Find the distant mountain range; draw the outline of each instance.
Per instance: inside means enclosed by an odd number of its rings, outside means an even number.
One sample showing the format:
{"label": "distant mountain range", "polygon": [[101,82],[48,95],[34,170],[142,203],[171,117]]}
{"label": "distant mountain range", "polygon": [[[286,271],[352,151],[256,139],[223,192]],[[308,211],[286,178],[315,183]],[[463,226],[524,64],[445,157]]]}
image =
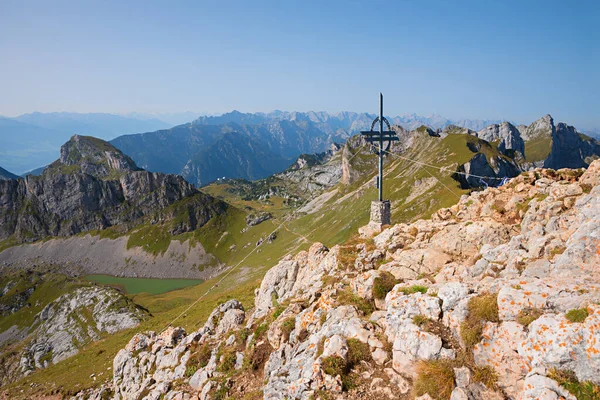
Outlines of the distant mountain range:
{"label": "distant mountain range", "polygon": [[104,139],[111,139],[122,134],[148,131],[171,127],[172,125],[154,118],[142,119],[102,113],[83,114],[60,112],[62,113],[37,113],[24,114],[14,118],[0,117],[0,164],[12,171],[21,174],[50,163],[58,157],[60,146],[68,140],[74,134],[88,135]]}
{"label": "distant mountain range", "polygon": [[[293,112],[275,111],[271,113],[243,113],[235,111],[219,116],[203,116],[190,123],[181,125],[167,130],[122,136],[110,142],[129,156],[140,166],[151,171],[178,174],[198,186],[204,186],[220,178],[240,178],[250,180],[261,179],[281,171],[294,162],[299,155],[319,153],[327,150],[335,143],[342,143],[362,130],[369,130],[375,116],[370,114],[347,112],[332,114],[324,112]],[[423,117],[408,115],[401,117],[388,117],[390,123],[410,131],[427,125],[432,133],[442,134],[446,132],[472,134],[490,142],[500,141],[501,150],[520,154],[521,161],[531,166],[555,165],[576,167],[586,165],[584,159],[598,153],[595,142],[590,141],[578,134],[575,128],[562,124],[555,127],[551,117],[547,116],[537,121],[530,127],[523,125],[516,126],[508,122],[472,120],[453,121],[439,116]],[[557,150],[552,153],[552,160],[547,160],[560,135],[571,139],[561,144],[562,153]],[[569,135],[563,135],[568,129]],[[557,156],[561,160],[553,161]]]}
{"label": "distant mountain range", "polygon": [[[206,116],[198,118],[195,122],[200,124],[211,125],[220,125],[229,123],[248,124],[254,125],[279,120],[304,120],[313,122],[322,130],[327,133],[332,133],[341,130],[352,135],[361,130],[368,129],[376,115],[367,113],[345,112],[333,113],[309,111],[305,112],[274,111],[269,113],[242,113],[235,110],[220,116]],[[399,125],[406,129],[412,130],[422,125],[435,129],[442,129],[450,124],[475,130],[479,130],[489,125],[502,122],[498,120],[474,120],[468,119],[454,120],[443,117],[436,114],[426,117],[413,114],[407,114],[403,116],[386,117],[391,124]]]}
{"label": "distant mountain range", "polygon": [[0,180],[17,179],[18,179],[18,176],[0,167]]}
{"label": "distant mountain range", "polygon": [[[280,171],[293,162],[300,154],[326,151],[333,142],[342,142],[362,130],[369,129],[375,115],[367,113],[345,112],[336,113],[275,111],[268,113],[245,113],[233,111],[219,116],[202,116],[191,122],[171,127],[177,123],[198,114],[191,112],[164,114],[148,114],[132,113],[127,115],[60,113],[31,113],[12,118],[0,118],[0,165],[18,174],[40,174],[40,168],[47,165],[58,157],[60,146],[74,134],[89,135],[108,140],[115,138],[113,144],[128,154],[141,166],[153,171],[180,174],[197,185],[203,185],[220,177],[252,179],[259,179]],[[502,121],[490,120],[454,120],[434,114],[426,117],[408,114],[403,116],[387,117],[390,123],[412,131],[422,125],[438,131],[452,125],[477,131]]]}

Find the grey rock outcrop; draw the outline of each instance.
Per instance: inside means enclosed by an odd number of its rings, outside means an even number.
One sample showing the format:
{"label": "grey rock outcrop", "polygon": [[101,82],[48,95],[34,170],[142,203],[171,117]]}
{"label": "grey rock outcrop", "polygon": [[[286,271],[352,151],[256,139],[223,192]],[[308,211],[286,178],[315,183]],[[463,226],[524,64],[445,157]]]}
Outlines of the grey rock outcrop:
{"label": "grey rock outcrop", "polygon": [[498,148],[501,152],[506,153],[508,149],[514,152],[519,152],[522,156],[525,152],[524,142],[519,131],[515,126],[508,122],[502,122],[504,123],[491,125],[477,132],[476,136],[489,142],[494,142],[498,141]]}
{"label": "grey rock outcrop", "polygon": [[137,326],[146,317],[146,313],[137,308],[134,304],[123,295],[114,289],[101,287],[83,287],[62,296],[46,306],[35,318],[38,325],[33,334],[33,340],[28,343],[21,355],[20,366],[23,373],[28,373],[36,369],[43,368],[61,361],[78,353],[78,348],[90,341],[99,339],[101,334],[106,333],[110,334]]}

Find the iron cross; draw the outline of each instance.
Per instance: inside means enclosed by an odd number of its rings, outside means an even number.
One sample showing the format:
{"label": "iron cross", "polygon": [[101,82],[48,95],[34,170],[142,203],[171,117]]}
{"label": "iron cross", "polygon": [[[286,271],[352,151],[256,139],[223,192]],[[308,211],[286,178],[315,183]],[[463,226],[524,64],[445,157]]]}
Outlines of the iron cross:
{"label": "iron cross", "polygon": [[[389,151],[392,141],[398,141],[399,139],[396,135],[395,131],[393,131],[387,119],[383,115],[383,96],[381,92],[379,95],[379,104],[380,108],[379,116],[373,120],[370,131],[361,131],[360,133],[365,136],[365,140],[370,143],[372,151],[379,156],[379,169],[377,185],[379,192],[379,201],[383,201],[383,155]],[[379,131],[373,131],[374,128],[377,123],[379,124]],[[383,130],[384,123],[386,124],[387,130]],[[384,142],[387,142],[385,150],[384,147]]]}

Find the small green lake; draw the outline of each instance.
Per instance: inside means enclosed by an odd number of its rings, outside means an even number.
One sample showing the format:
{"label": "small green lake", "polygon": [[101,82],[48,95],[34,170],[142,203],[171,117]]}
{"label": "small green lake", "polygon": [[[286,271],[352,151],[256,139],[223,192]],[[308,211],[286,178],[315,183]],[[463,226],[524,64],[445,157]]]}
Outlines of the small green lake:
{"label": "small green lake", "polygon": [[105,275],[89,275],[84,278],[90,281],[105,285],[117,286],[123,289],[128,294],[136,294],[144,292],[151,294],[158,294],[199,284],[203,282],[203,280],[197,279],[168,279],[146,278],[128,278]]}

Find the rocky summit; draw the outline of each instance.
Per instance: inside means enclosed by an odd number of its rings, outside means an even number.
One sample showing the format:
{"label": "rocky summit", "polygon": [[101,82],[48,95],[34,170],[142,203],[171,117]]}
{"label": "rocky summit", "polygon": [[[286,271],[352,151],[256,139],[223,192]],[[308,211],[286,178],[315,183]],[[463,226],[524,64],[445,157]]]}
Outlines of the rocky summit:
{"label": "rocky summit", "polygon": [[31,242],[50,236],[67,236],[94,230],[101,230],[117,225],[124,229],[141,224],[144,217],[154,216],[169,206],[185,198],[194,198],[187,205],[189,211],[187,220],[172,229],[179,232],[202,226],[213,216],[223,211],[226,205],[207,195],[200,193],[180,176],[149,172],[140,168],[127,156],[107,142],[96,138],[76,135],[62,146],[60,158],[45,169],[40,176],[29,175],[23,179],[0,180],[0,240],[10,240],[16,243]]}
{"label": "rocky summit", "polygon": [[600,161],[594,161],[587,170],[537,169],[521,174],[504,185],[463,196],[457,205],[437,211],[431,219],[390,226],[374,237],[356,236],[347,243],[329,248],[315,242],[309,250],[285,257],[267,273],[255,292],[254,306],[247,310],[234,298],[216,307],[202,328],[190,333],[178,328],[136,334],[114,359],[113,378],[99,388],[79,393],[75,398],[156,399],[333,399],[559,399],[598,398],[600,387]]}

